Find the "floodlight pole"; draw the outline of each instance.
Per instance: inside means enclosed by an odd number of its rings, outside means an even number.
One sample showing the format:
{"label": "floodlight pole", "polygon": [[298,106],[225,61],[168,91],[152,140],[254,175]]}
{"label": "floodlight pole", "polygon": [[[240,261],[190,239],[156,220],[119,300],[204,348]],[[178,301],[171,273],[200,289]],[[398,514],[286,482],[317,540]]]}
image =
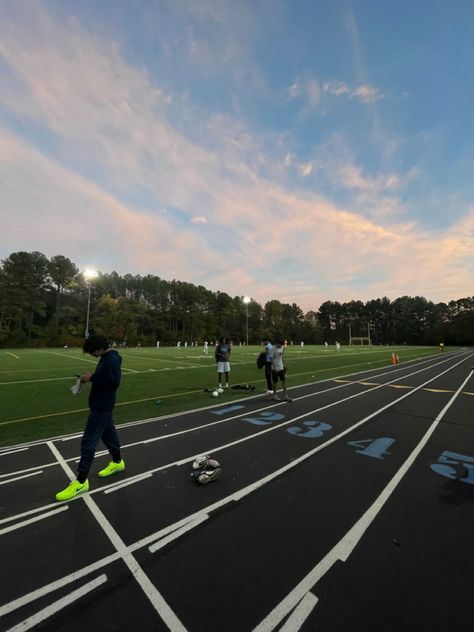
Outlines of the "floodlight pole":
{"label": "floodlight pole", "polygon": [[87,313],[86,318],[85,335],[86,340],[89,336],[89,322],[90,310],[91,290],[91,280],[89,280],[88,283],[88,292]]}
{"label": "floodlight pole", "polygon": [[245,296],[243,299],[244,304],[245,302],[246,308],[246,346],[248,346],[249,336],[249,307],[248,307],[251,300],[249,297]]}

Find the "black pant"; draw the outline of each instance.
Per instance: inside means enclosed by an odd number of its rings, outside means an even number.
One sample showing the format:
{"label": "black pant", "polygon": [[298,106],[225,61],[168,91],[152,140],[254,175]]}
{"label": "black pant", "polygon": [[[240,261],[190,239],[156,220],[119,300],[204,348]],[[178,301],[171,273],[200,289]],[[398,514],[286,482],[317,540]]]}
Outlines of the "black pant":
{"label": "black pant", "polygon": [[266,362],[265,365],[265,376],[267,383],[267,390],[273,390],[272,377],[272,375],[271,362]]}

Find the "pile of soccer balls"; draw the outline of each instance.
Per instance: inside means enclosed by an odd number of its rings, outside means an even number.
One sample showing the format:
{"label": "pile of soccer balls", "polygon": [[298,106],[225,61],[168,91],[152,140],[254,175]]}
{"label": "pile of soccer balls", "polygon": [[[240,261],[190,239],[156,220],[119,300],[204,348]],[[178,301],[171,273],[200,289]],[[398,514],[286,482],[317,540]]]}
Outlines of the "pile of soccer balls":
{"label": "pile of soccer balls", "polygon": [[217,388],[212,391],[212,395],[213,397],[217,397],[224,392],[224,389],[222,387],[218,387],[220,388]]}
{"label": "pile of soccer balls", "polygon": [[208,455],[204,455],[199,457],[193,462],[192,467],[191,478],[198,484],[204,485],[221,477],[222,469],[219,462]]}

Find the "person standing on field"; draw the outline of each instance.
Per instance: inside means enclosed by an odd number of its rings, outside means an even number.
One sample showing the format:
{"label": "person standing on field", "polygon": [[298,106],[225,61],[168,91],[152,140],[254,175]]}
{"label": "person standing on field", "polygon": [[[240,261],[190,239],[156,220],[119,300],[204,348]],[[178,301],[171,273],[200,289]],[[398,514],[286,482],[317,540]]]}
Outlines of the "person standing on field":
{"label": "person standing on field", "polygon": [[89,407],[90,411],[81,442],[81,455],[78,467],[76,480],[72,481],[65,489],[56,494],[56,500],[61,501],[69,500],[80,494],[89,490],[88,474],[94,460],[96,447],[101,438],[106,446],[112,459],[107,466],[97,474],[101,477],[106,477],[125,470],[125,464],[121,456],[121,451],[119,439],[113,420],[113,411],[116,399],[116,392],[120,385],[122,359],[117,350],[110,349],[106,337],[94,334],[86,339],[83,346],[83,351],[99,359],[97,366],[94,373],[85,373],[80,376],[81,383],[91,382],[91,388],[89,398]]}
{"label": "person standing on field", "polygon": [[279,380],[283,390],[283,397],[284,401],[291,401],[288,395],[286,385],[286,369],[284,365],[283,355],[284,351],[284,342],[280,341],[273,346],[271,353],[271,365],[272,373],[273,393],[272,400],[277,401],[281,401],[281,398],[277,394],[277,386]]}
{"label": "person standing on field", "polygon": [[267,395],[272,395],[273,393],[272,373],[271,354],[273,346],[268,338],[264,338],[262,341],[266,354],[265,359],[265,376],[267,384]]}
{"label": "person standing on field", "polygon": [[222,388],[223,379],[224,373],[226,382],[225,387],[227,390],[229,387],[229,380],[230,364],[229,360],[231,351],[231,346],[226,336],[222,336],[218,342],[215,351],[215,355],[217,366],[219,388]]}

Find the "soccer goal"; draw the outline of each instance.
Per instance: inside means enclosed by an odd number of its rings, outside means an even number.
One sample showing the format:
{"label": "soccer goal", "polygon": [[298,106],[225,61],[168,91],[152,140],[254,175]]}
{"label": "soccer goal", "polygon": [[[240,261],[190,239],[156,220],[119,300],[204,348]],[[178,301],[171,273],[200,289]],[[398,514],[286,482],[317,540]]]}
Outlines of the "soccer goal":
{"label": "soccer goal", "polygon": [[356,345],[365,346],[363,345],[371,346],[372,342],[370,337],[352,337],[352,335],[349,339],[349,345]]}

